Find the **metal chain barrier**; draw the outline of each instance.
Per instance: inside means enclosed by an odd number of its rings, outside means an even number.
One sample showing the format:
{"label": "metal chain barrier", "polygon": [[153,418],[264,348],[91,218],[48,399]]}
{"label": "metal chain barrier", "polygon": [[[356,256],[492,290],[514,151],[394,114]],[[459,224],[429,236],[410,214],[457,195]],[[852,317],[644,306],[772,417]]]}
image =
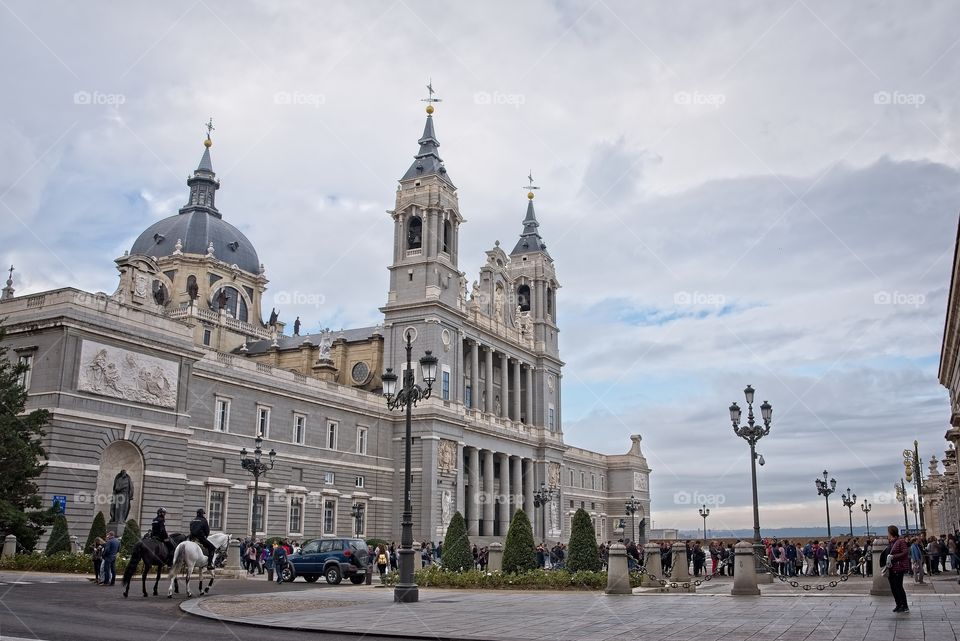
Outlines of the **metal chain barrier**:
{"label": "metal chain barrier", "polygon": [[647,570],[644,566],[639,566],[630,571],[631,575],[637,574],[641,576],[646,576],[663,587],[677,588],[682,587],[685,589],[692,587],[698,587],[705,582],[712,580],[715,576],[719,576],[728,565],[732,565],[729,560],[725,560],[718,564],[717,570],[710,574],[706,574],[702,579],[695,579],[691,581],[678,582],[664,579],[655,575]]}
{"label": "metal chain barrier", "polygon": [[[833,588],[837,587],[842,583],[848,581],[853,574],[852,572],[838,575],[836,579],[831,580],[827,583],[807,584],[802,584],[798,581],[782,575],[770,564],[769,560],[766,556],[754,555],[757,560],[770,574],[778,579],[782,582],[787,583],[795,588],[800,588],[807,592],[812,590],[823,591],[828,588]],[[859,564],[855,567],[865,567],[865,564]]]}

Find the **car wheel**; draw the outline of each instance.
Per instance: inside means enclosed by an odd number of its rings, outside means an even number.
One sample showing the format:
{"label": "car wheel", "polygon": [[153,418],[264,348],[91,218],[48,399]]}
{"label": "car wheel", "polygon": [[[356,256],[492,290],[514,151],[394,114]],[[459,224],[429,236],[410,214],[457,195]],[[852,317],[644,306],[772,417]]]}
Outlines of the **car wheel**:
{"label": "car wheel", "polygon": [[296,579],[297,574],[295,570],[291,565],[287,565],[281,572],[282,580],[284,582],[292,582]]}
{"label": "car wheel", "polygon": [[341,571],[339,567],[335,565],[330,565],[325,571],[325,578],[328,584],[337,585],[341,583],[342,578]]}
{"label": "car wheel", "polygon": [[365,576],[363,575],[354,575],[349,577],[352,584],[357,585],[361,584],[364,582]]}
{"label": "car wheel", "polygon": [[304,575],[304,579],[309,583],[313,583],[317,581],[319,577],[320,576],[311,574],[312,575]]}

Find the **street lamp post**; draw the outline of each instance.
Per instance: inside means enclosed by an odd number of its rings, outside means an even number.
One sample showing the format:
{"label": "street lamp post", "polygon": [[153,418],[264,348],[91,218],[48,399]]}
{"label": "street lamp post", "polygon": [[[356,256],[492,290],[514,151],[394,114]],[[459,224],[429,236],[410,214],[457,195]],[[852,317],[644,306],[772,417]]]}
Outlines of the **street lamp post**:
{"label": "street lamp post", "polygon": [[547,505],[552,502],[555,488],[546,486],[542,481],[540,487],[534,493],[534,508],[542,508],[541,517],[541,539],[546,543],[546,513]]}
{"label": "street lamp post", "polygon": [[896,498],[902,504],[904,512],[904,534],[909,530],[909,524],[907,510],[907,498],[904,481],[902,478],[899,484],[895,484]]}
{"label": "street lamp post", "polygon": [[708,537],[707,536],[707,529],[706,524],[707,518],[710,514],[710,510],[704,503],[698,511],[703,520],[703,537],[705,541]]}
{"label": "street lamp post", "polygon": [[[251,512],[251,540],[256,538],[258,511],[257,507],[259,494],[259,478],[274,468],[276,453],[272,448],[268,454],[268,462],[262,461],[262,434],[258,433],[255,442],[255,448],[251,457],[244,446],[241,450],[240,455],[242,468],[252,474],[254,478],[253,506]],[[258,515],[263,516],[262,508]],[[267,524],[263,523],[264,529]]]}
{"label": "street lamp post", "polygon": [[436,375],[438,360],[429,349],[420,360],[421,376],[426,387],[415,384],[412,366],[412,339],[411,332],[406,332],[406,367],[403,373],[403,384],[401,390],[397,391],[398,376],[389,367],[382,376],[383,392],[389,410],[405,409],[405,456],[404,479],[404,504],[401,523],[401,546],[398,553],[400,577],[394,592],[394,601],[408,603],[417,602],[419,595],[418,588],[414,580],[414,563],[411,492],[412,474],[411,470],[412,424],[412,409],[418,402],[429,398]]}
{"label": "street lamp post", "polygon": [[915,526],[918,533],[920,530],[920,526],[918,520],[917,503],[914,496],[909,498],[909,505],[910,511],[914,514],[915,522]]}
{"label": "street lamp post", "polygon": [[864,512],[866,520],[866,534],[869,538],[870,535],[869,518],[869,513],[872,509],[872,504],[868,503],[868,502],[865,498],[860,507],[863,512]]}
{"label": "street lamp post", "polygon": [[355,532],[355,536],[359,538],[364,534],[364,526],[365,504],[357,502],[351,507],[351,515],[354,519]]}
{"label": "street lamp post", "polygon": [[850,527],[849,534],[852,538],[853,535],[852,520],[852,508],[855,504],[856,506],[857,498],[856,494],[852,494],[850,488],[847,488],[846,493],[841,496],[843,505],[848,508],[849,524]]}
{"label": "street lamp post", "polygon": [[764,557],[764,548],[760,534],[757,481],[756,465],[757,461],[756,444],[763,437],[769,434],[771,428],[772,406],[765,400],[760,407],[763,426],[756,424],[753,408],[755,391],[750,384],[744,390],[745,399],[748,406],[747,425],[740,426],[741,411],[736,402],[732,403],[729,410],[734,433],[748,442],[750,447],[753,505],[754,529],[754,549],[758,573],[763,573],[760,559]]}
{"label": "street lamp post", "polygon": [[836,489],[836,480],[832,478],[828,480],[828,470],[823,470],[823,480],[815,479],[815,484],[817,488],[818,494],[823,495],[825,499],[828,535],[828,539],[832,537],[830,520],[829,503],[828,498]]}
{"label": "street lamp post", "polygon": [[632,495],[625,505],[625,512],[630,515],[631,521],[631,533],[632,539],[636,544],[635,514],[639,506],[639,501]]}

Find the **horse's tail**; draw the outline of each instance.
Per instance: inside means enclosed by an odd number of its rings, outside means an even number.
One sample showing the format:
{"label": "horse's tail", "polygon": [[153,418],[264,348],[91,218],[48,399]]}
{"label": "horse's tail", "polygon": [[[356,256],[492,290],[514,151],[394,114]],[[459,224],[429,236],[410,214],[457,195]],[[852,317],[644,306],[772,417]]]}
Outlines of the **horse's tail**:
{"label": "horse's tail", "polygon": [[171,577],[178,571],[184,571],[185,568],[181,567],[181,566],[185,565],[185,546],[183,541],[175,548],[173,559],[171,565]]}
{"label": "horse's tail", "polygon": [[130,558],[124,571],[122,582],[124,586],[129,585],[135,571],[141,560],[142,542],[138,541],[132,548]]}

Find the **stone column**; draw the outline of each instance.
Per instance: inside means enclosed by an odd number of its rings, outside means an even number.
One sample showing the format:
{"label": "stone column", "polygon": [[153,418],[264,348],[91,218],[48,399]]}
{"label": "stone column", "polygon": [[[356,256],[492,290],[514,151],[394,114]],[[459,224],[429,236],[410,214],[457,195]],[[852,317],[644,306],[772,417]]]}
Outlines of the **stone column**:
{"label": "stone column", "polygon": [[502,570],[503,546],[500,542],[493,542],[488,547],[488,561],[487,570],[490,572],[494,572]]}
{"label": "stone column", "polygon": [[457,444],[457,451],[456,488],[456,502],[455,511],[460,511],[465,518],[466,510],[466,493],[464,469],[465,456],[465,449],[463,445]]}
{"label": "stone column", "polygon": [[536,515],[536,511],[533,498],[535,481],[534,463],[532,459],[525,458],[522,460],[523,466],[523,479],[524,507],[531,521],[534,534],[535,542],[540,540],[537,535],[540,525]]}
{"label": "stone column", "polygon": [[521,414],[521,364],[519,360],[515,360],[513,368],[513,420],[518,423],[520,422]]}
{"label": "stone column", "polygon": [[2,558],[13,557],[16,553],[16,546],[17,540],[15,535],[9,533],[4,539],[3,547],[2,552]]}
{"label": "stone column", "polygon": [[475,340],[471,342],[471,409],[483,409],[480,402],[480,398],[482,393],[479,386],[479,343]]}
{"label": "stone column", "polygon": [[644,554],[644,568],[657,579],[652,579],[646,575],[642,577],[641,582],[644,587],[660,587],[659,579],[663,579],[662,563],[660,546],[655,543],[649,543],[643,546]]}
{"label": "stone column", "polygon": [[608,550],[608,578],[605,594],[632,594],[630,583],[626,547],[621,543],[613,543]]}
{"label": "stone column", "polygon": [[467,499],[468,510],[467,511],[467,525],[469,537],[477,537],[479,534],[479,516],[480,504],[478,500],[478,496],[481,491],[480,484],[480,469],[479,452],[477,448],[469,446],[468,451],[469,460],[468,467],[468,473],[469,487]]}
{"label": "stone column", "polygon": [[880,563],[880,556],[888,544],[888,540],[878,538],[873,541],[872,562],[873,574],[870,594],[874,596],[891,596],[892,594],[887,576],[883,575]]}
{"label": "stone column", "polygon": [[526,382],[527,386],[526,393],[526,424],[530,426],[534,425],[535,418],[534,399],[534,377],[533,375],[534,369],[532,365],[528,365],[526,368]]}
{"label": "stone column", "polygon": [[494,408],[493,367],[493,350],[490,346],[486,347],[485,359],[486,379],[485,383],[486,393],[486,401],[484,405],[484,411],[488,414],[493,414]]}
{"label": "stone column", "polygon": [[512,462],[512,467],[511,490],[512,494],[511,511],[511,520],[513,515],[519,509],[523,509],[530,519],[529,507],[524,503],[523,497],[522,461],[521,457],[513,457]]}
{"label": "stone column", "polygon": [[761,595],[757,582],[753,543],[748,541],[740,541],[735,546],[735,561],[734,582],[730,595]]}
{"label": "stone column", "polygon": [[675,582],[686,582],[690,580],[689,563],[687,556],[685,542],[678,541],[672,544],[672,558],[670,579]]}
{"label": "stone column", "polygon": [[483,489],[482,497],[483,515],[483,521],[482,536],[493,536],[494,532],[494,503],[493,499],[494,493],[494,467],[493,452],[489,450],[484,450]]}
{"label": "stone column", "polygon": [[505,352],[501,356],[500,370],[501,369],[501,418],[505,419],[509,419],[510,401],[509,376],[509,357]]}
{"label": "stone column", "polygon": [[504,453],[499,453],[500,471],[499,507],[500,523],[500,530],[499,535],[505,537],[507,533],[510,521],[511,514],[510,497],[510,470],[509,455]]}

